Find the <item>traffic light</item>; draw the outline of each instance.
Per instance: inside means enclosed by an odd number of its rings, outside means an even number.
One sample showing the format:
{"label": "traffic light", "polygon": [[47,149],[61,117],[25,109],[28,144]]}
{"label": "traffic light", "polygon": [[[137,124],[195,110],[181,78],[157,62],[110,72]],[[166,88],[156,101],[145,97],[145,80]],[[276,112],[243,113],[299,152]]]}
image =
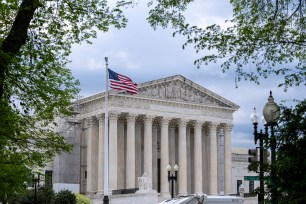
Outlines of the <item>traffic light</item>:
{"label": "traffic light", "polygon": [[257,149],[250,149],[249,148],[248,153],[250,156],[248,159],[249,164],[250,163],[248,167],[248,170],[251,171],[257,172],[259,164],[259,152],[258,150],[260,149],[255,148]]}
{"label": "traffic light", "polygon": [[270,158],[269,160],[270,154],[270,152],[268,150],[264,149],[263,152],[263,163],[265,164],[269,164],[270,162]]}
{"label": "traffic light", "polygon": [[251,157],[248,158],[248,162],[251,163],[259,161],[259,155],[257,149],[250,149],[249,148],[248,153]]}

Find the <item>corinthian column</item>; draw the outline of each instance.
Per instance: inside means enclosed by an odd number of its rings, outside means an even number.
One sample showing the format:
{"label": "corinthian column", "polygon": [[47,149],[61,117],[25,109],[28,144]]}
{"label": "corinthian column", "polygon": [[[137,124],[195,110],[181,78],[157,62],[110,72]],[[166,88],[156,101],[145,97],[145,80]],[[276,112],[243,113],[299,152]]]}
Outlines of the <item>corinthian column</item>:
{"label": "corinthian column", "polygon": [[196,121],[194,125],[194,192],[197,194],[202,194],[203,192],[203,187],[202,189],[203,183],[203,178],[202,171],[203,167],[202,162],[202,126],[203,122],[197,121]]}
{"label": "corinthian column", "polygon": [[158,190],[157,189],[158,175],[158,170],[157,165],[158,167],[157,160],[158,154],[157,150],[158,132],[158,124],[153,122],[152,133],[152,189]]}
{"label": "corinthian column", "polygon": [[179,163],[179,169],[178,176],[179,184],[178,193],[180,196],[184,196],[188,194],[187,191],[187,149],[186,132],[186,128],[187,120],[181,119],[179,121],[179,139],[178,143],[179,149],[179,159],[178,157]]}
{"label": "corinthian column", "polygon": [[118,149],[117,150],[118,140],[117,128],[118,126],[118,113],[117,113],[111,112],[113,113],[109,113],[109,189],[110,191],[113,190],[117,189],[117,187],[118,182],[117,181],[118,177],[117,173],[118,169],[117,165],[118,157],[117,153]]}
{"label": "corinthian column", "polygon": [[218,193],[218,176],[217,171],[218,173],[217,164],[217,123],[215,123],[211,122],[209,125],[209,137],[210,149],[209,147],[210,152],[210,156],[209,161],[210,165],[209,166],[209,195],[217,195]]}
{"label": "corinthian column", "polygon": [[152,122],[154,117],[152,116],[146,116],[144,122],[144,172],[146,172],[147,176],[152,179],[152,173],[153,175],[152,168]]}
{"label": "corinthian column", "polygon": [[97,122],[94,117],[91,117],[87,119],[88,128],[87,137],[88,137],[87,144],[87,194],[91,196],[93,196],[97,189],[97,180],[95,179],[97,176],[97,165],[98,155],[94,154],[97,152],[97,137],[96,122]]}
{"label": "corinthian column", "polygon": [[98,150],[99,148],[98,153],[98,192],[96,193],[100,194],[103,194],[104,184],[104,164],[103,166],[104,158],[104,130],[105,120],[105,116],[101,114],[102,115],[98,115],[97,118],[99,122],[99,140],[98,145],[99,143]]}
{"label": "corinthian column", "polygon": [[231,180],[232,182],[231,175],[231,160],[232,162],[231,153],[231,137],[232,125],[230,124],[226,124],[224,127],[224,168],[225,176],[224,174],[225,180],[225,195],[228,195],[232,193],[232,189],[231,187],[232,185]]}
{"label": "corinthian column", "polygon": [[169,130],[169,125],[170,119],[168,118],[163,118],[161,121],[161,151],[160,149],[161,157],[161,166],[160,164],[161,172],[160,171],[161,178],[160,176],[161,182],[161,189],[160,193],[163,198],[170,198],[169,186],[168,179],[168,174],[166,170],[167,165],[170,163],[169,160],[169,134],[168,136]]}
{"label": "corinthian column", "polygon": [[126,183],[126,188],[135,188],[135,171],[136,173],[135,166],[135,125],[136,115],[134,114],[129,114],[127,117],[127,127],[126,152],[126,177],[125,175]]}

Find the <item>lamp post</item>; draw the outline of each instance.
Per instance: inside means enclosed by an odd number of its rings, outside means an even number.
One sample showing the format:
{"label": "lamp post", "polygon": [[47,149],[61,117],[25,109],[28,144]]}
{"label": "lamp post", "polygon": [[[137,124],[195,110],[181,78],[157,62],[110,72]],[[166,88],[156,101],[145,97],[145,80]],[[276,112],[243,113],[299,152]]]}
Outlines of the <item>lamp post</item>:
{"label": "lamp post", "polygon": [[262,129],[258,134],[257,128],[259,117],[254,107],[254,112],[251,116],[251,119],[254,126],[254,140],[256,145],[259,139],[259,147],[260,152],[259,156],[260,162],[259,161],[260,166],[259,171],[260,183],[260,192],[258,198],[258,203],[264,203],[264,176],[263,161],[264,157],[263,140],[269,138],[268,131],[269,126],[271,133],[270,139],[271,157],[271,186],[272,184],[271,193],[271,198],[272,204],[277,204],[277,189],[275,181],[276,176],[275,169],[275,163],[276,159],[275,157],[276,141],[274,133],[274,126],[276,126],[280,115],[280,110],[279,106],[275,103],[272,95],[272,91],[270,91],[270,95],[266,104],[263,110],[263,120],[265,128],[265,133],[262,133]]}
{"label": "lamp post", "polygon": [[[168,175],[168,179],[169,183],[171,180],[171,197],[173,200],[174,196],[174,181],[178,180],[177,179],[177,173],[179,168],[177,164],[175,164],[173,168],[172,168],[170,164],[167,167]],[[172,169],[173,169],[175,173],[174,175],[172,174],[171,173]]]}
{"label": "lamp post", "polygon": [[[259,165],[259,172],[255,171],[258,173],[259,173],[260,185],[260,190],[258,196],[258,202],[259,204],[263,204],[264,202],[264,179],[263,160],[263,140],[265,136],[266,135],[262,133],[262,130],[260,130],[260,133],[258,133],[257,128],[259,117],[259,116],[260,115],[256,114],[256,110],[254,107],[254,111],[252,115],[251,116],[251,120],[254,126],[254,140],[255,144],[257,144],[257,140],[259,140],[259,151],[260,149],[259,156],[259,160],[260,158]],[[257,150],[258,149],[254,150],[257,151]]]}
{"label": "lamp post", "polygon": [[40,174],[36,174],[38,175],[36,177],[34,173],[33,175],[33,179],[32,177],[34,184],[34,204],[38,203],[37,202],[37,187],[39,187],[40,178]]}
{"label": "lamp post", "polygon": [[244,186],[242,183],[239,187],[239,195],[240,197],[244,197]]}
{"label": "lamp post", "polygon": [[276,147],[276,139],[274,133],[274,125],[275,127],[280,116],[280,109],[278,105],[274,102],[274,99],[272,95],[272,93],[270,90],[270,95],[266,104],[263,110],[263,115],[266,122],[266,128],[267,130],[269,126],[271,135],[270,137],[271,157],[271,198],[272,204],[277,204],[278,200],[277,195],[277,187],[275,182],[276,180],[275,164],[276,158],[276,153],[275,155]]}

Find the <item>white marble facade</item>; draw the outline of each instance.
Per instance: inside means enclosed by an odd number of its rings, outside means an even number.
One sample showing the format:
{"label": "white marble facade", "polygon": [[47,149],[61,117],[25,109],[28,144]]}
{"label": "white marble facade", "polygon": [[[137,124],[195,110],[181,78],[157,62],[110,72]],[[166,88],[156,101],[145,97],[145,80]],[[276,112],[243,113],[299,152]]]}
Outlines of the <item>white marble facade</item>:
{"label": "white marble facade", "polygon": [[[168,164],[179,166],[176,194],[181,195],[192,193],[206,193],[212,195],[217,195],[222,191],[226,194],[232,193],[231,162],[231,133],[233,122],[233,112],[238,110],[239,106],[185,78],[179,75],[143,83],[138,85],[139,94],[130,95],[122,91],[109,91],[108,103],[109,117],[109,190],[138,188],[138,178],[145,172],[148,177],[152,178],[152,189],[158,191],[162,197],[170,197],[170,192],[166,168]],[[105,115],[105,92],[81,99],[77,102],[79,110],[78,118],[81,123],[80,139],[81,143],[80,164],[80,191],[89,195],[96,195],[103,194],[103,146]],[[224,137],[224,150],[220,151],[219,140],[220,131]],[[224,161],[221,167],[220,163],[220,157]],[[220,182],[221,176],[225,181]]]}

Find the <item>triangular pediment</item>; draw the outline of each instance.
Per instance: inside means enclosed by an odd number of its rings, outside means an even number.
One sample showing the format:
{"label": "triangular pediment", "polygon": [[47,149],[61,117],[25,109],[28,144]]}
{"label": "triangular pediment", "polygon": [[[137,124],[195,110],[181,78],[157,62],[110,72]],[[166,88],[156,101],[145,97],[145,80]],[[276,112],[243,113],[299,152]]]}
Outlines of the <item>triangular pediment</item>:
{"label": "triangular pediment", "polygon": [[142,96],[159,99],[172,100],[170,101],[185,102],[206,105],[222,107],[231,108],[237,110],[239,106],[228,100],[189,80],[184,77],[180,75],[176,75],[174,76],[161,79],[138,84],[138,94],[136,95]]}

